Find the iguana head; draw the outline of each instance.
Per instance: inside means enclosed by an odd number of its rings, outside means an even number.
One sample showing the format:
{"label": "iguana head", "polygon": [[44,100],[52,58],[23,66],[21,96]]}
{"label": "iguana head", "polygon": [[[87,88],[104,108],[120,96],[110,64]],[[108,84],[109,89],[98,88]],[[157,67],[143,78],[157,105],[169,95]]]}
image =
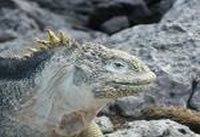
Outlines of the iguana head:
{"label": "iguana head", "polygon": [[84,74],[84,77],[83,81],[92,87],[92,92],[96,98],[114,98],[137,95],[136,94],[149,88],[154,82],[156,78],[155,74],[140,60],[134,56],[127,53],[119,50],[111,49],[105,47],[99,44],[87,43],[80,48],[80,54],[75,64],[78,73],[75,73],[76,77],[80,78],[79,74],[82,75]]}

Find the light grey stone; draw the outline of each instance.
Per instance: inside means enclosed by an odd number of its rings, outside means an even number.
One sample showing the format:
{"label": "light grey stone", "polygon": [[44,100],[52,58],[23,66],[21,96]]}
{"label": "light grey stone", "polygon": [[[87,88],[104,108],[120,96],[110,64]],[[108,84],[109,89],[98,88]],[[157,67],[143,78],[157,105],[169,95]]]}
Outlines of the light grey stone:
{"label": "light grey stone", "polygon": [[106,137],[200,137],[200,135],[194,133],[187,127],[179,124],[173,121],[169,120],[158,120],[146,121],[142,120],[144,121],[137,121],[129,123],[129,128],[127,129],[120,130],[116,132],[109,134],[106,135]]}
{"label": "light grey stone", "polygon": [[99,126],[102,132],[104,133],[108,133],[113,132],[114,128],[113,129],[113,125],[109,118],[105,116],[100,116],[102,117],[97,117],[95,120],[95,121]]}

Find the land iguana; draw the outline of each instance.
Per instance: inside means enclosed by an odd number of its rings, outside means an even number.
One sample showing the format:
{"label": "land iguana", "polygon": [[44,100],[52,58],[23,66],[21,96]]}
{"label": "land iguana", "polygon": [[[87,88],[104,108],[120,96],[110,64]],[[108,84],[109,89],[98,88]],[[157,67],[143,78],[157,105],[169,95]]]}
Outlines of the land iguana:
{"label": "land iguana", "polygon": [[0,137],[56,137],[60,136],[69,137],[104,137],[94,120],[95,116],[101,109],[101,108],[114,99],[127,96],[135,96],[139,93],[149,88],[154,82],[156,78],[155,74],[140,60],[134,56],[122,51],[107,48],[101,44],[85,42],[80,44],[79,42],[67,37],[62,32],[58,36],[49,29],[47,40],[39,40],[37,46],[34,48],[30,48],[30,53],[21,57],[0,57]]}

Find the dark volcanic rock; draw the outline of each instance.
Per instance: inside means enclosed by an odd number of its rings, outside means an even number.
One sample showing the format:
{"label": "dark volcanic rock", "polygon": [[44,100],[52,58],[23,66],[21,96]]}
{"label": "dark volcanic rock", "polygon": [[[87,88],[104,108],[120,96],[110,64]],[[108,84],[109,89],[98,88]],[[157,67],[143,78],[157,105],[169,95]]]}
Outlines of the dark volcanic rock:
{"label": "dark volcanic rock", "polygon": [[[110,47],[119,49],[127,51],[137,56],[146,62],[158,76],[158,80],[157,85],[151,92],[147,92],[146,96],[152,102],[156,104],[160,104],[171,105],[169,104],[177,105],[188,106],[188,100],[192,91],[194,76],[200,75],[193,69],[200,69],[200,32],[200,13],[199,9],[200,5],[200,0],[193,0],[189,1],[185,0],[178,0],[170,11],[164,17],[159,24],[147,25],[139,25],[116,34],[111,37],[105,44],[110,45]],[[120,109],[126,111],[126,112],[122,113],[132,117],[135,110],[132,107],[133,104],[127,103],[128,107],[132,108],[133,113],[130,112],[130,109]],[[197,91],[192,98],[200,98]],[[124,108],[125,104],[117,103],[118,107]],[[195,106],[192,106],[199,110],[200,106],[195,103]],[[198,88],[199,91],[199,85]]]}
{"label": "dark volcanic rock", "polygon": [[[126,16],[130,21],[130,18],[134,18],[135,20],[135,22],[140,22],[141,24],[142,18],[147,17],[150,13],[147,6],[146,5],[143,0],[133,0],[135,1],[127,0],[113,0],[111,1],[102,1],[97,4],[95,9],[94,10],[93,14],[92,12],[91,14],[88,21],[88,26],[94,29],[100,29],[98,28],[102,25],[101,24],[110,19],[117,16]],[[120,28],[120,25],[119,26]]]}
{"label": "dark volcanic rock", "polygon": [[13,9],[17,8],[17,6],[13,0],[0,0],[1,5],[0,3],[0,9],[5,8]]}
{"label": "dark volcanic rock", "polygon": [[[93,7],[95,7],[94,11],[90,15],[89,13],[88,23],[87,23],[90,28],[96,29],[105,32],[107,31],[102,30],[101,26],[106,22],[115,17],[122,16],[126,16],[127,20],[128,18],[128,23],[127,27],[140,24],[149,24],[154,22],[158,22],[168,9],[170,9],[174,1],[170,0],[165,0],[168,5],[163,4],[162,0],[151,2],[147,2],[143,0],[133,0],[135,1],[127,0],[114,0],[110,1],[100,1]],[[122,30],[124,28],[123,23],[116,25],[113,21],[113,24],[110,23],[110,26],[114,25],[116,29],[118,26],[118,30]]]}
{"label": "dark volcanic rock", "polygon": [[172,5],[174,1],[174,0],[139,0],[109,0],[111,1],[103,0],[86,0],[88,1],[82,0],[58,0],[60,1],[52,0],[28,0],[31,1],[35,1],[42,7],[55,12],[56,13],[66,16],[75,16],[76,18],[75,20],[81,24],[93,29],[102,31],[107,33],[111,33],[117,32],[114,30],[121,30],[124,28],[124,24],[119,24],[117,25],[113,22],[112,22],[115,27],[115,29],[111,32],[104,29],[102,29],[102,25],[106,22],[110,20],[119,16],[125,16],[128,20],[128,25],[125,27],[133,26],[131,25],[144,24],[149,23],[158,22],[165,13]]}

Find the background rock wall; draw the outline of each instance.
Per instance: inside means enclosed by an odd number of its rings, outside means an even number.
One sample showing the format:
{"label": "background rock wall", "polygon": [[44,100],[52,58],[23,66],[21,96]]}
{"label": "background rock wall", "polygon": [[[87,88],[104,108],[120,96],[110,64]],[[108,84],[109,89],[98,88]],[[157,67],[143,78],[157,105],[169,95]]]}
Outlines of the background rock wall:
{"label": "background rock wall", "polygon": [[142,115],[141,110],[147,107],[151,104],[166,105],[177,105],[194,109],[200,112],[200,22],[200,0],[108,0],[29,0],[0,0],[0,56],[13,56],[13,54],[20,54],[25,48],[33,45],[36,37],[43,37],[46,30],[50,28],[58,32],[62,31],[70,35],[74,38],[80,41],[97,41],[111,48],[115,48],[123,50],[137,56],[146,62],[158,76],[157,86],[149,92],[145,93],[138,97],[130,97],[117,100],[106,107],[101,113],[107,115],[114,113],[122,116],[136,118]]}

